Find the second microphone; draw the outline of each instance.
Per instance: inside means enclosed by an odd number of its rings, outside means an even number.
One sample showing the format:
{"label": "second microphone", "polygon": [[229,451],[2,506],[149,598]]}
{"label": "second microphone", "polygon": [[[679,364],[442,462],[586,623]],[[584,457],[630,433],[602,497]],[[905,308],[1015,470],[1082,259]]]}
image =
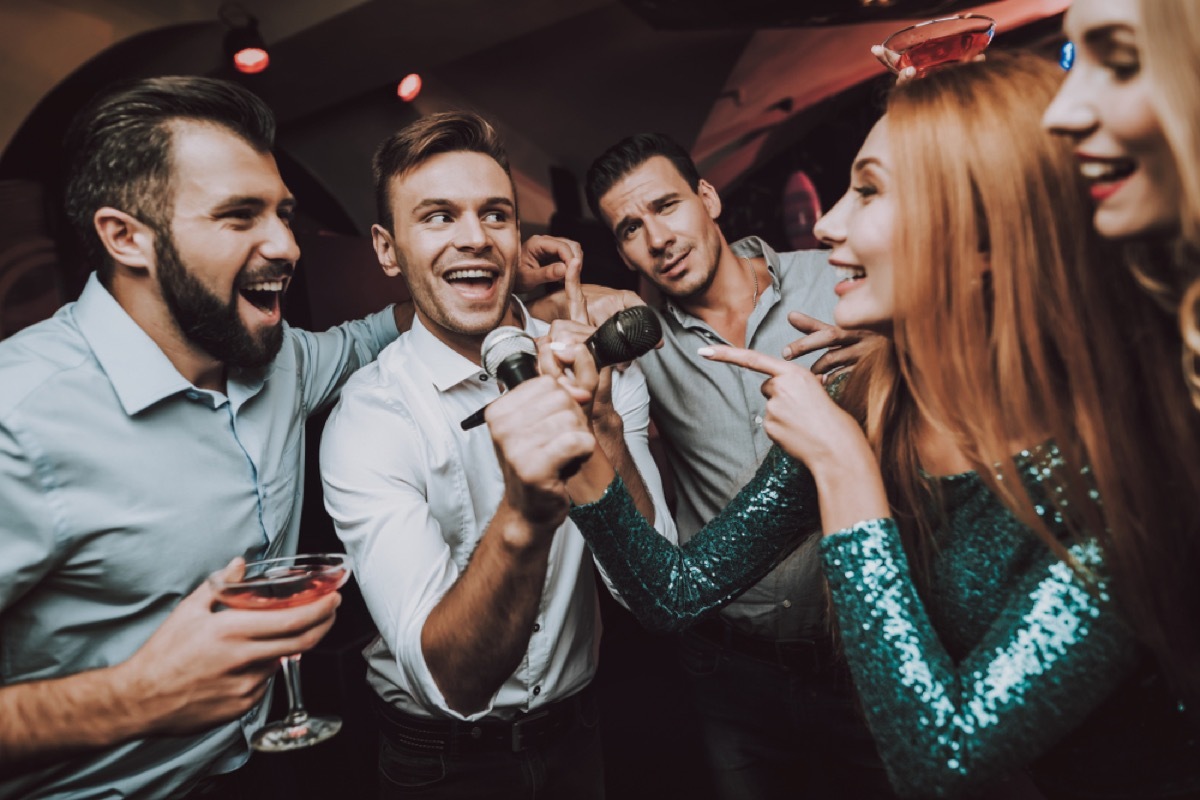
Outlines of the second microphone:
{"label": "second microphone", "polygon": [[[661,324],[653,310],[646,306],[636,306],[620,311],[601,324],[585,343],[599,369],[632,360],[646,353],[660,341],[662,336]],[[481,362],[488,375],[501,382],[510,389],[522,382],[538,375],[536,343],[528,334],[516,327],[504,326],[494,330],[487,335],[481,347]],[[484,423],[485,406],[462,421],[462,430],[469,430]]]}

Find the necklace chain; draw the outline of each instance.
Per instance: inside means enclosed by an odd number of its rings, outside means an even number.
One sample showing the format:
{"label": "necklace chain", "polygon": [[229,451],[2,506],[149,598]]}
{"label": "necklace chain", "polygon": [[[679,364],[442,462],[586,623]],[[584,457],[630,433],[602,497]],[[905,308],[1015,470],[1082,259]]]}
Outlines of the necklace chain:
{"label": "necklace chain", "polygon": [[760,288],[756,270],[748,258],[739,256],[749,271],[753,279],[754,291],[752,304],[752,308],[756,308],[759,298]]}

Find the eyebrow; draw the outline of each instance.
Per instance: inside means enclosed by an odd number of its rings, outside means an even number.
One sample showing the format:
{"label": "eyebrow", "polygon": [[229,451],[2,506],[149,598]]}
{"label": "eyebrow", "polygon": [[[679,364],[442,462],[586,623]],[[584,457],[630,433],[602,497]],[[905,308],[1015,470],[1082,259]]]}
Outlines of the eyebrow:
{"label": "eyebrow", "polygon": [[[428,198],[419,202],[413,209],[413,213],[416,214],[428,209],[435,208],[451,208],[460,206],[461,204],[446,198]],[[496,196],[485,199],[482,204],[485,207],[503,206],[509,209],[515,209],[515,203],[510,199],[503,196]]]}
{"label": "eyebrow", "polygon": [[870,166],[875,166],[882,167],[881,162],[875,157],[871,156],[867,156],[856,161],[853,165],[852,172],[858,172],[863,170]]}
{"label": "eyebrow", "polygon": [[1083,38],[1085,42],[1091,45],[1101,42],[1109,38],[1115,33],[1125,33],[1131,35],[1136,35],[1133,26],[1128,23],[1122,22],[1110,22],[1101,24],[1085,31]]}
{"label": "eyebrow", "polygon": [[[261,197],[252,195],[228,197],[216,205],[211,212],[215,215],[239,208],[253,208],[260,211],[270,204]],[[287,197],[280,201],[279,207],[290,211],[296,208],[297,202],[294,197]]]}
{"label": "eyebrow", "polygon": [[[682,193],[675,191],[663,195],[650,201],[649,205],[652,209],[657,210],[667,203],[680,197]],[[626,215],[614,224],[612,231],[614,235],[628,224],[634,221],[633,215]]]}

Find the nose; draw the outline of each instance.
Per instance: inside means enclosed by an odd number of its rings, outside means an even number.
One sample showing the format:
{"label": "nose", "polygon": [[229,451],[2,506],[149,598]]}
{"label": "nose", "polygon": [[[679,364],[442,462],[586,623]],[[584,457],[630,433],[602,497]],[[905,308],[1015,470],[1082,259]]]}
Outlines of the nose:
{"label": "nose", "polygon": [[1060,87],[1059,91],[1044,113],[1042,121],[1043,127],[1053,133],[1081,138],[1087,135],[1097,127],[1098,120],[1094,105],[1086,95],[1083,70],[1075,68]]}
{"label": "nose", "polygon": [[486,248],[489,240],[485,228],[477,215],[468,213],[462,215],[456,222],[454,230],[454,245],[457,249],[472,252],[476,252]]}
{"label": "nose", "polygon": [[647,240],[647,244],[651,251],[658,253],[665,252],[675,240],[674,234],[670,227],[653,215],[644,222]]}
{"label": "nose", "polygon": [[852,200],[852,191],[847,191],[831,209],[819,218],[813,227],[813,234],[822,244],[831,247],[835,246],[844,242],[846,237],[846,228],[845,219],[849,204]]}
{"label": "nose", "polygon": [[274,217],[268,224],[268,228],[265,240],[260,247],[260,251],[263,257],[272,261],[285,261],[294,265],[300,257],[300,250],[291,228],[282,218]]}

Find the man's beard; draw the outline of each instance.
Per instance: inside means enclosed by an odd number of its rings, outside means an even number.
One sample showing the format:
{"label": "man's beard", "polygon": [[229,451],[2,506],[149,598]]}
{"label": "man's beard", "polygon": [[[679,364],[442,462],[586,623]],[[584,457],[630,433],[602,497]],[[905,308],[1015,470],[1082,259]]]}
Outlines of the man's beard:
{"label": "man's beard", "polygon": [[183,264],[169,231],[156,235],[156,253],[160,290],[174,320],[187,340],[227,366],[251,369],[260,368],[270,363],[281,349],[284,328],[281,323],[254,334],[246,328],[238,313],[238,295],[236,290],[228,301],[223,301],[204,286]]}

